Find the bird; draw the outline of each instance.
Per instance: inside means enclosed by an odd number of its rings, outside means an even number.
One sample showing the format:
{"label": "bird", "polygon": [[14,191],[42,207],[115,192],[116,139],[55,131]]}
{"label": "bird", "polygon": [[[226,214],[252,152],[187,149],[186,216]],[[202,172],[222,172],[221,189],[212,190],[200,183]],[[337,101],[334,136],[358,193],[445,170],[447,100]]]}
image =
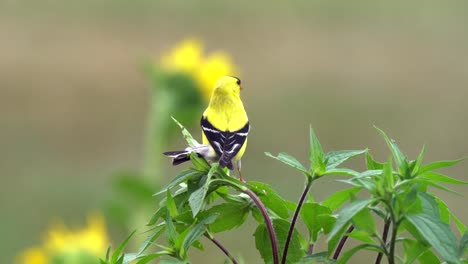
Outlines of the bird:
{"label": "bird", "polygon": [[200,122],[202,133],[202,144],[194,147],[189,147],[181,151],[172,151],[164,152],[165,155],[173,158],[172,165],[177,165],[190,160],[190,153],[194,152],[211,162],[219,162],[219,167],[234,170],[234,162],[236,164],[240,180],[245,183],[241,171],[241,159],[247,147],[247,138],[250,131],[250,123],[242,101],[240,95],[242,88],[240,79],[232,76],[222,76],[215,84],[208,106],[202,115]]}

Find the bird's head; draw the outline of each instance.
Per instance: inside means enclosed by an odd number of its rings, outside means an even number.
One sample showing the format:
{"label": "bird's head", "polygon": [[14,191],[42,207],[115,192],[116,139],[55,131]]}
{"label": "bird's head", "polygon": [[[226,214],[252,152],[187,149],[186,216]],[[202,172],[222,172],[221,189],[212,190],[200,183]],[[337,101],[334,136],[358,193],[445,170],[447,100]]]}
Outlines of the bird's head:
{"label": "bird's head", "polygon": [[219,78],[215,85],[213,92],[213,96],[233,96],[237,98],[240,98],[240,90],[242,90],[241,83],[240,79],[236,77],[226,76]]}

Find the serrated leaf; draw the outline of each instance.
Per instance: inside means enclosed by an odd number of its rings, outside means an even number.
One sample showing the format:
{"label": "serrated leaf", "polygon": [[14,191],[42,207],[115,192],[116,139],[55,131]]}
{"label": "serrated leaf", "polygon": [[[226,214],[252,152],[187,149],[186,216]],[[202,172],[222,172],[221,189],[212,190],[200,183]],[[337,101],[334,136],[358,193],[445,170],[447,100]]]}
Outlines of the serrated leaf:
{"label": "serrated leaf", "polygon": [[192,215],[195,217],[200,211],[204,204],[206,195],[209,188],[209,186],[211,182],[211,178],[217,170],[217,166],[213,166],[208,173],[206,177],[202,178],[200,182],[199,183],[198,188],[190,194],[189,201],[189,205],[192,211]]}
{"label": "serrated leaf", "polygon": [[202,236],[206,231],[206,225],[213,223],[218,215],[214,214],[207,217],[203,219],[190,229],[190,231],[185,238],[182,244],[182,248],[184,249],[184,252],[188,252],[188,250],[192,244]]}
{"label": "serrated leaf", "polygon": [[392,153],[401,174],[404,175],[406,174],[408,167],[408,161],[406,156],[402,153],[398,147],[398,146],[394,140],[389,139],[385,132],[377,127],[374,126],[385,140]]}
{"label": "serrated leaf", "polygon": [[217,214],[218,216],[214,222],[210,224],[209,228],[211,232],[216,233],[232,229],[239,226],[243,224],[247,218],[250,209],[246,206],[238,203],[228,203],[226,204],[222,204],[214,206],[202,213],[208,215]]}
{"label": "serrated leaf", "polygon": [[324,156],[323,150],[317,137],[312,127],[310,127],[310,159],[313,171],[317,174],[319,175],[323,172],[325,171]]}
{"label": "serrated leaf", "polygon": [[461,159],[453,160],[449,160],[439,161],[433,162],[426,165],[422,166],[418,172],[418,174],[421,174],[425,172],[436,170],[438,169],[452,166],[466,159],[467,158],[463,158]]}
{"label": "serrated leaf", "polygon": [[361,174],[351,169],[343,168],[331,168],[333,169],[328,169],[320,175],[322,176],[339,175],[348,176],[352,176],[356,177],[360,175]]}
{"label": "serrated leaf", "polygon": [[[254,234],[255,238],[256,247],[260,253],[265,263],[272,263],[272,253],[271,244],[266,226],[264,224],[260,224],[257,228]],[[300,234],[294,229],[291,239],[286,263],[297,263],[303,258],[304,254],[303,250],[301,249],[300,238]],[[277,237],[279,248],[279,252],[283,252],[285,243],[289,229],[290,223],[283,219],[273,219],[273,226]]]}
{"label": "serrated leaf", "polygon": [[458,244],[455,237],[450,228],[447,224],[443,223],[440,219],[432,217],[426,214],[416,214],[412,215],[407,215],[406,218],[419,232],[423,236],[427,242],[431,244],[434,249],[448,262],[458,263],[457,255],[458,251]]}
{"label": "serrated leaf", "polygon": [[376,233],[376,226],[375,221],[371,214],[369,209],[368,208],[364,208],[359,212],[352,218],[353,225],[359,230],[365,231],[366,232],[371,235],[372,235]]}
{"label": "serrated leaf", "polygon": [[316,203],[305,203],[301,209],[300,214],[309,231],[312,242],[316,241],[318,237],[318,233],[322,230],[323,226],[318,220],[318,217],[325,215],[331,216],[332,212],[329,208]]}
{"label": "serrated leaf", "polygon": [[468,182],[467,181],[463,181],[456,179],[450,177],[442,174],[430,171],[427,171],[417,176],[420,178],[426,179],[431,181],[438,182],[453,184],[468,184]]}
{"label": "serrated leaf", "polygon": [[328,207],[333,211],[337,210],[340,207],[347,201],[351,198],[352,195],[356,195],[362,188],[363,187],[353,187],[347,189],[335,192],[325,199],[321,204],[324,206]]}
{"label": "serrated leaf", "polygon": [[368,150],[366,149],[364,150],[351,150],[333,151],[326,153],[324,157],[325,162],[327,171],[328,170],[334,168],[338,166],[351,158],[364,153]]}
{"label": "serrated leaf", "polygon": [[196,176],[200,176],[204,174],[203,173],[199,171],[191,169],[189,169],[183,171],[170,182],[167,187],[164,188],[160,191],[152,195],[155,196],[156,196],[163,193],[166,193],[167,190],[171,189],[176,186]]}
{"label": "serrated leaf", "polygon": [[327,241],[329,242],[346,224],[350,222],[353,217],[362,210],[372,203],[375,202],[375,199],[365,199],[363,200],[357,200],[349,204],[343,208],[339,214],[336,222],[333,228],[328,237]]}
{"label": "serrated leaf", "polygon": [[272,158],[277,160],[283,163],[300,171],[306,174],[307,175],[309,174],[308,170],[295,158],[287,153],[281,152],[277,155],[279,156],[275,156],[268,152],[265,152],[265,155]]}

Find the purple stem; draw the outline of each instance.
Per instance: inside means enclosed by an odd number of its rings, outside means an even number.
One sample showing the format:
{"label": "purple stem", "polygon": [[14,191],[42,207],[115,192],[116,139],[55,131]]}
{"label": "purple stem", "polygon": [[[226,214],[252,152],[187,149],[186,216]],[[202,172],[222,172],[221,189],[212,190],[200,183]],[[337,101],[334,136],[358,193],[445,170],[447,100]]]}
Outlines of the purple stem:
{"label": "purple stem", "polygon": [[[383,243],[382,247],[385,248],[386,246],[387,239],[390,226],[391,221],[389,220],[391,219],[387,219],[385,223],[382,237]],[[383,253],[381,252],[379,252],[377,256],[377,258],[375,264],[380,264],[383,257]]]}
{"label": "purple stem", "polygon": [[286,262],[289,246],[295,226],[298,217],[302,206],[309,191],[313,181],[312,180],[308,180],[307,184],[301,196],[294,214],[288,233],[282,257],[282,264],[285,264]]}
{"label": "purple stem", "polygon": [[266,226],[268,231],[271,244],[272,248],[273,258],[273,264],[279,264],[278,245],[278,244],[275,232],[273,226],[272,222],[267,212],[267,210],[263,203],[262,203],[258,197],[253,191],[246,187],[241,190],[244,192],[253,200],[257,207],[261,212],[265,221]]}
{"label": "purple stem", "polygon": [[213,237],[209,236],[207,236],[221,251],[231,260],[233,264],[238,264],[238,262],[236,260],[224,246],[217,240]]}
{"label": "purple stem", "polygon": [[351,225],[343,236],[340,241],[333,257],[333,259],[337,260],[348,238],[347,234],[353,231],[355,226]]}

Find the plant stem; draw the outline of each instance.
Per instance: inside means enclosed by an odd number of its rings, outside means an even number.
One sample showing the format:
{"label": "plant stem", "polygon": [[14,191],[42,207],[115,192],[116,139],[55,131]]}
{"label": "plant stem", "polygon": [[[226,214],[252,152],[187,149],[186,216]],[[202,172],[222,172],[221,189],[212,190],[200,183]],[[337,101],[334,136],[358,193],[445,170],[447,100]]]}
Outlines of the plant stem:
{"label": "plant stem", "polygon": [[395,248],[397,232],[398,226],[394,218],[392,221],[392,236],[390,242],[389,260],[389,264],[395,264]]}
{"label": "plant stem", "polygon": [[334,254],[333,259],[337,260],[348,238],[349,237],[345,234],[352,232],[354,230],[354,226],[352,224],[348,229],[344,235],[341,239]]}
{"label": "plant stem", "polygon": [[279,259],[278,244],[275,231],[274,230],[272,222],[267,212],[267,209],[258,197],[253,191],[246,187],[242,188],[243,193],[244,192],[253,200],[257,207],[261,212],[265,221],[265,224],[267,228],[272,248],[273,260],[273,264],[279,264]]}
{"label": "plant stem", "polygon": [[289,246],[295,226],[298,217],[302,206],[312,185],[313,181],[312,179],[307,179],[307,183],[298,203],[298,204],[291,222],[284,248],[284,249],[282,257],[282,264],[285,264],[286,262]]}
{"label": "plant stem", "polygon": [[238,264],[238,262],[236,260],[224,246],[210,234],[207,234],[206,237],[212,241],[226,256],[230,259],[233,264]]}
{"label": "plant stem", "polygon": [[[382,246],[385,251],[386,251],[386,243],[387,241],[388,233],[390,226],[390,222],[391,222],[389,218],[387,218],[387,219],[385,222],[384,228],[382,236],[382,242],[383,242],[381,246]],[[379,252],[376,259],[375,264],[380,264],[381,261],[383,257],[383,253],[381,252]]]}

